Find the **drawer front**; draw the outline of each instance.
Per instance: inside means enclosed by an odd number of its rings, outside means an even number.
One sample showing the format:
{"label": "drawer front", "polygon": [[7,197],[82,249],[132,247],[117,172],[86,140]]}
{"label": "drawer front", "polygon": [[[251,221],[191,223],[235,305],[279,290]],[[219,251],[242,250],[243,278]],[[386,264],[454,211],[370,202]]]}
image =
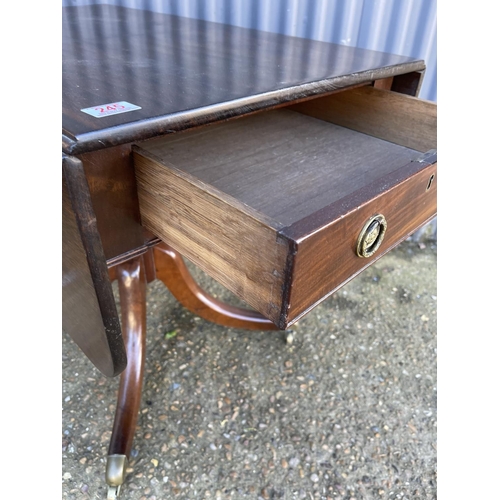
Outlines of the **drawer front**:
{"label": "drawer front", "polygon": [[[292,273],[290,294],[286,312],[282,318],[282,327],[288,326],[305,314],[312,308],[350,280],[436,215],[437,209],[437,163],[433,163],[408,177],[387,191],[378,194],[383,188],[383,180],[372,186],[373,192],[372,199],[357,206],[356,196],[336,203],[326,209],[322,215],[324,224],[320,229],[316,228],[310,236],[303,237],[304,233],[311,232],[311,228],[315,221],[301,221],[300,225],[288,228],[284,232],[288,238],[298,240]],[[358,256],[357,251],[358,238],[366,222],[372,217],[381,213],[387,221],[387,229],[381,244],[374,254],[368,258]]]}
{"label": "drawer front", "polygon": [[[358,88],[297,105],[287,110],[275,110],[188,132],[150,140],[133,148],[141,218],[144,226],[277,325],[284,329],[414,231],[436,214],[436,174],[435,151],[435,135],[436,105],[412,97],[371,88]],[[358,256],[356,250],[359,235],[368,220],[381,213],[387,222],[385,237],[376,252],[366,258]]]}

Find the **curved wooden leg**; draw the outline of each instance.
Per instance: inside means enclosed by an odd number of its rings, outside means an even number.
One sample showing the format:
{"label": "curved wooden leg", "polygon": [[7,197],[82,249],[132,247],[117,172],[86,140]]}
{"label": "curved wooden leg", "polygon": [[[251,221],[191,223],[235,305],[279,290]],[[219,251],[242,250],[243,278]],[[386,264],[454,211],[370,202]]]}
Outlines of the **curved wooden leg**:
{"label": "curved wooden leg", "polygon": [[143,377],[145,350],[146,326],[146,282],[143,257],[141,256],[115,267],[116,276],[119,286],[123,334],[128,360],[126,369],[121,375],[116,409],[112,435],[109,447],[106,474],[106,479],[108,486],[108,499],[115,499],[125,478],[125,471],[132,446],[140,405]]}
{"label": "curved wooden leg", "polygon": [[175,250],[165,243],[161,243],[154,248],[154,257],[156,269],[156,277],[164,283],[176,299],[186,308],[195,314],[207,320],[223,326],[257,330],[274,330],[278,329],[273,323],[255,311],[228,305],[208,295],[193,279],[181,256]]}

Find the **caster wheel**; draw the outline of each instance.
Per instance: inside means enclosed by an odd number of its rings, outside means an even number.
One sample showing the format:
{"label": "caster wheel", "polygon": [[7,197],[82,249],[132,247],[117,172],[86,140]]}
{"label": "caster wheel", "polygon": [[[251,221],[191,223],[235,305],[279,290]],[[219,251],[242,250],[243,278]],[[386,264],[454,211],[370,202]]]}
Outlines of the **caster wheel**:
{"label": "caster wheel", "polygon": [[108,486],[107,499],[108,500],[117,500],[119,495],[120,490],[120,486]]}

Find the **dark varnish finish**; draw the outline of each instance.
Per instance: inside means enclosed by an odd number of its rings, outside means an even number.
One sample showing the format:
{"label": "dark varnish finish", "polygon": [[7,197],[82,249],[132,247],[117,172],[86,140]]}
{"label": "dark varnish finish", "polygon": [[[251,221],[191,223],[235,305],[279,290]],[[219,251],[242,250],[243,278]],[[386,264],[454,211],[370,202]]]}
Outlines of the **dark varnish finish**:
{"label": "dark varnish finish", "polygon": [[270,321],[255,311],[227,304],[206,293],[193,279],[181,255],[164,242],[154,247],[153,251],[156,265],[156,276],[162,281],[179,303],[194,314],[216,324],[228,327],[256,330],[275,330],[276,326]]}
{"label": "dark varnish finish", "polygon": [[[352,195],[344,198],[326,207],[314,214],[284,229],[281,234],[293,241],[293,269],[291,270],[293,285],[282,309],[281,321],[284,326],[299,319],[316,305],[341,287],[435,216],[437,211],[437,165],[435,156],[431,156],[427,161],[418,161],[412,162],[364,187]],[[376,254],[368,259],[362,259],[356,255],[357,238],[364,223],[372,216],[380,213],[384,215],[388,224],[387,234]],[[429,186],[431,176],[434,180]],[[328,256],[323,258],[317,256]]]}
{"label": "dark varnish finish", "polygon": [[62,165],[63,176],[62,203],[62,243],[63,268],[62,272],[63,320],[63,328],[72,338],[99,370],[109,377],[119,374],[126,367],[126,355],[122,338],[119,321],[108,274],[106,262],[92,207],[88,186],[81,162],[75,158],[63,156]]}
{"label": "dark varnish finish", "polygon": [[416,71],[412,72],[394,76],[390,90],[400,93],[412,96],[418,97],[423,80],[424,75],[424,71]]}
{"label": "dark varnish finish", "polygon": [[129,362],[125,371],[121,374],[113,429],[108,451],[108,455],[124,455],[129,458],[136,427],[141,400],[145,360],[146,336],[146,276],[143,256],[139,256],[125,263],[118,265],[115,271],[119,286],[120,300],[123,330]]}
{"label": "dark varnish finish", "polygon": [[141,224],[134,169],[130,153],[131,145],[123,145],[91,152],[80,156],[88,183],[90,195],[105,256],[109,260],[142,247],[149,240]]}
{"label": "dark varnish finish", "polygon": [[[326,94],[342,88],[424,69],[423,61],[407,57],[192,19],[108,5],[91,5],[63,8],[63,151],[75,154],[140,140],[238,116],[298,100]],[[143,109],[97,119],[84,113],[80,109],[125,100]]]}

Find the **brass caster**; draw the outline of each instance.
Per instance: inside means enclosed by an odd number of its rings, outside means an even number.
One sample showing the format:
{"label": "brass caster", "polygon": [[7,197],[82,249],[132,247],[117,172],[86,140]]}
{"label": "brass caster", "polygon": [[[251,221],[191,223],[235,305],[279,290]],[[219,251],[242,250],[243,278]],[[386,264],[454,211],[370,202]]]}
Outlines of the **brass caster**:
{"label": "brass caster", "polygon": [[116,500],[118,497],[120,490],[121,486],[117,486],[117,487],[108,485],[107,500]]}
{"label": "brass caster", "polygon": [[295,331],[293,330],[289,330],[285,332],[285,334],[286,344],[290,346],[293,344],[295,337]]}
{"label": "brass caster", "polygon": [[127,464],[127,457],[124,455],[108,455],[107,459],[106,474],[106,481],[108,485],[108,493],[107,500],[116,500],[120,492],[120,488],[125,479],[125,472]]}

